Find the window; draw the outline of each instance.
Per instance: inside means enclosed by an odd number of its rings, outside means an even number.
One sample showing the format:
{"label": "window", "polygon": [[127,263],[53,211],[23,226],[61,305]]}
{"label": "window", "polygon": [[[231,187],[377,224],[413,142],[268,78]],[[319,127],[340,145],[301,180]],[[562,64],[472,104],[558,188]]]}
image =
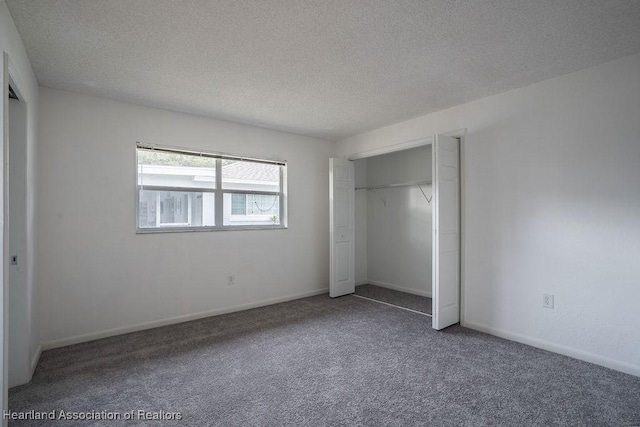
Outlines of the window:
{"label": "window", "polygon": [[278,208],[277,204],[278,200],[278,196],[255,194],[232,194],[232,215],[278,215]]}
{"label": "window", "polygon": [[286,163],[281,161],[262,160],[144,145],[139,143],[137,147],[137,228],[139,232],[212,230],[258,228],[285,228]]}

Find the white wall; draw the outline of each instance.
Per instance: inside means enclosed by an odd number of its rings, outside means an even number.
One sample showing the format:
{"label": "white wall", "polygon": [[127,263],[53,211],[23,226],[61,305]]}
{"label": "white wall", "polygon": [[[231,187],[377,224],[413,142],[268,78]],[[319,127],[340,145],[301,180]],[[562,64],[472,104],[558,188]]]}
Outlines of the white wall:
{"label": "white wall", "polygon": [[[24,220],[26,238],[24,249],[25,256],[21,262],[21,267],[26,280],[22,302],[24,306],[19,306],[11,300],[11,310],[23,310],[22,323],[9,325],[13,333],[27,338],[23,344],[28,346],[28,351],[22,351],[28,354],[31,371],[35,368],[40,352],[40,342],[36,261],[36,183],[37,179],[36,156],[38,99],[38,84],[21,40],[5,3],[0,1],[0,49],[9,55],[9,71],[16,87],[23,96],[27,106],[26,140],[25,155],[26,169],[24,164],[16,166],[24,170],[26,194],[24,201],[26,205],[26,214]],[[6,259],[7,254],[3,254],[2,259]],[[3,76],[3,80],[9,76]]]}
{"label": "white wall", "polygon": [[[40,126],[39,249],[39,273],[41,278],[42,336],[46,348],[169,322],[174,318],[187,319],[250,305],[327,291],[329,266],[328,160],[335,152],[335,143],[295,135],[57,90],[40,88]],[[288,229],[144,234],[135,234],[135,153],[136,141],[259,157],[288,160]],[[235,273],[235,286],[227,286],[226,278]]]}
{"label": "white wall", "polygon": [[[635,374],[640,376],[640,309],[640,128],[640,58],[638,54],[560,77],[352,137],[338,143],[338,155],[344,156],[434,134],[466,128],[468,132],[463,144],[463,287],[464,325]],[[544,292],[555,294],[555,310],[541,308]]]}
{"label": "white wall", "polygon": [[[355,278],[356,286],[368,283],[367,276],[367,190],[355,190]],[[354,160],[355,178],[355,188],[367,187],[367,159]]]}
{"label": "white wall", "polygon": [[[329,270],[328,159],[334,154],[334,143],[247,126],[166,111],[42,87],[40,95],[40,127],[42,138],[40,156],[39,251],[41,286],[43,341],[50,347],[112,334],[183,316],[187,318],[245,305],[327,291]],[[259,157],[288,160],[289,229],[269,230],[135,234],[135,141]],[[236,274],[234,286],[226,286],[226,279],[229,274]]]}
{"label": "white wall", "polygon": [[[432,250],[431,205],[417,186],[405,187],[371,190],[367,191],[367,278],[369,283],[385,286],[420,295],[431,296],[431,262]],[[413,182],[422,182],[431,181],[431,146],[425,146],[378,156],[367,158],[367,186],[373,186]],[[432,188],[428,186],[421,186],[428,199],[432,197]]]}

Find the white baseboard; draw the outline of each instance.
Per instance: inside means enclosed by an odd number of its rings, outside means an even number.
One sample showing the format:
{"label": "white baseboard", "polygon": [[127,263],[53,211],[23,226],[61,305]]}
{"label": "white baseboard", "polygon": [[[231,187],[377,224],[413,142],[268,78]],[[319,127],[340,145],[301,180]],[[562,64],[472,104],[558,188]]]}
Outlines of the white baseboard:
{"label": "white baseboard", "polygon": [[411,288],[404,287],[393,284],[377,281],[371,280],[366,281],[362,284],[369,284],[386,288],[399,291],[416,295],[423,296],[431,298],[433,294],[429,291],[418,290]]}
{"label": "white baseboard", "polygon": [[43,350],[43,346],[39,345],[31,361],[30,370],[30,380],[32,378],[36,368]]}
{"label": "white baseboard", "polygon": [[45,342],[41,345],[41,350],[47,350],[109,337],[164,326],[225,314],[279,303],[328,293],[328,288],[324,289],[312,291],[275,298],[218,309],[211,310],[194,313],[168,318],[127,326],[63,338]]}
{"label": "white baseboard", "polygon": [[547,341],[508,331],[473,322],[466,321],[464,325],[465,327],[489,334],[556,353],[560,354],[622,372],[636,376],[640,376],[640,366],[630,364],[569,347]]}

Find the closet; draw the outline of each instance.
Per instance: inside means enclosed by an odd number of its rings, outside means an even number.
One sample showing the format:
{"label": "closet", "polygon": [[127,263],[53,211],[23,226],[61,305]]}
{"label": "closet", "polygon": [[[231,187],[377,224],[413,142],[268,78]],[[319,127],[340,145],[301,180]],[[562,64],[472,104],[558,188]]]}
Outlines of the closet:
{"label": "closet", "polygon": [[459,139],[451,136],[436,135],[419,145],[372,156],[361,155],[354,159],[330,159],[330,276],[330,297],[337,297],[354,293],[357,285],[367,284],[432,298],[433,328],[441,329],[460,321],[460,170]]}
{"label": "closet", "polygon": [[432,209],[432,165],[431,146],[428,145],[354,161],[355,185],[355,285],[370,284],[428,297],[432,297]]}

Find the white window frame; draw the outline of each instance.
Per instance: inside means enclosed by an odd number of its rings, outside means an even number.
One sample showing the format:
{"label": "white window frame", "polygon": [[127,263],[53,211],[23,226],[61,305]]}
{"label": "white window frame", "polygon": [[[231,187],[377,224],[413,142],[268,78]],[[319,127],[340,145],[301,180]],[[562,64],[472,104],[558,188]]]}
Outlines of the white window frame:
{"label": "white window frame", "polygon": [[[232,155],[212,152],[191,150],[182,148],[136,142],[136,163],[135,183],[136,189],[135,228],[137,234],[158,233],[208,231],[283,229],[288,228],[287,223],[288,218],[287,205],[287,162],[282,160],[261,159],[244,156]],[[139,221],[140,209],[140,193],[142,189],[157,191],[177,191],[191,193],[213,193],[215,198],[214,209],[215,226],[201,226],[164,224],[164,226],[148,227],[140,227]],[[199,187],[180,187],[139,185],[140,166],[138,162],[138,149],[168,153],[207,157],[215,159],[215,188]],[[224,226],[224,194],[245,194],[272,195],[279,196],[279,224],[239,225],[228,224]],[[222,189],[222,164],[223,160],[231,160],[257,162],[280,166],[279,191],[262,191]]]}

